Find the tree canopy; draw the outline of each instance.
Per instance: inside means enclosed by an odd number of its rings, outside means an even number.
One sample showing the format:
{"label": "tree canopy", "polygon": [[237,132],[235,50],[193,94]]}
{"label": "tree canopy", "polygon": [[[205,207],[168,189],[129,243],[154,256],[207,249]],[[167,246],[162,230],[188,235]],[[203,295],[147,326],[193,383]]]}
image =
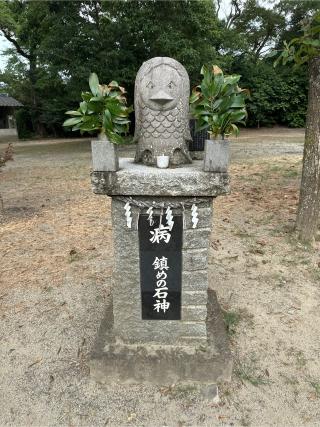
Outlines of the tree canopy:
{"label": "tree canopy", "polygon": [[200,82],[200,70],[202,65],[216,63],[227,73],[242,73],[241,86],[250,89],[248,125],[252,126],[269,125],[276,123],[292,126],[303,126],[305,118],[307,86],[306,67],[301,67],[297,73],[290,66],[282,65],[276,73],[272,66],[272,60],[265,56],[269,49],[282,43],[288,35],[293,36],[299,32],[299,19],[319,8],[317,1],[300,2],[280,0],[273,9],[267,8],[257,0],[232,0],[229,16],[221,18],[219,11],[221,1],[202,0],[196,1],[188,0],[166,1],[147,0],[107,1],[102,0],[29,2],[18,0],[8,0],[1,3],[0,18],[0,31],[11,43],[11,48],[7,50],[8,64],[1,74],[2,89],[22,102],[25,107],[18,112],[17,117],[20,133],[24,136],[31,134],[59,134],[63,132],[61,125],[65,119],[64,112],[75,108],[81,91],[87,90],[89,73],[96,72],[103,83],[115,80],[127,87],[129,102],[132,102],[135,76],[143,61],[156,56],[170,56],[182,63],[188,71],[192,86]]}

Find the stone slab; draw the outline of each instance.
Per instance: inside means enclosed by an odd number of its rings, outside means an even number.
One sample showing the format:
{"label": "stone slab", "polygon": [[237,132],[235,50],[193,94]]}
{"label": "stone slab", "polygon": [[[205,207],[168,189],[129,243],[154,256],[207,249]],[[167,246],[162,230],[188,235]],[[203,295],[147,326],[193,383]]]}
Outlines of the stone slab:
{"label": "stone slab", "polygon": [[204,166],[204,171],[211,172],[227,172],[230,158],[229,140],[206,140],[205,143]]}
{"label": "stone slab", "polygon": [[119,162],[117,150],[117,145],[110,143],[108,140],[99,139],[91,141],[92,159],[93,171],[117,171],[119,168]]}
{"label": "stone slab", "polygon": [[191,164],[187,164],[177,168],[161,169],[151,166],[135,163],[133,159],[129,158],[121,158],[119,161],[119,170],[113,172],[93,171],[91,175],[92,186],[94,194],[105,194],[111,196],[167,196],[200,197],[215,197],[229,192],[229,178],[227,173],[221,173],[203,172],[203,161],[195,161]]}
{"label": "stone slab", "polygon": [[116,341],[113,329],[112,302],[107,309],[106,315],[101,324],[91,357],[90,366],[90,371],[93,378],[100,382],[132,384],[139,383],[154,384],[168,386],[174,383],[191,383],[210,384],[222,381],[230,381],[232,370],[232,359],[222,314],[214,291],[208,289],[208,315],[206,324],[208,340],[199,340],[203,344],[198,346],[192,345],[155,345],[125,344]]}
{"label": "stone slab", "polygon": [[207,270],[206,269],[208,265],[208,251],[205,247],[204,249],[187,249],[184,251],[183,264],[183,272],[186,271]]}

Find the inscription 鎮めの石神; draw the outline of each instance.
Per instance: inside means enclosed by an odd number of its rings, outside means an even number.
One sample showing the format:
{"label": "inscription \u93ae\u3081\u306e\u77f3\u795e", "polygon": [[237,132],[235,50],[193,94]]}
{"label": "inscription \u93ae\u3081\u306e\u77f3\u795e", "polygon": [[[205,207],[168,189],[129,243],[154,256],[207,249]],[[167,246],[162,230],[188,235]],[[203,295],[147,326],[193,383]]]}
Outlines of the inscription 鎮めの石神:
{"label": "inscription \u93ae\u3081\u306e\u77f3\u795e", "polygon": [[153,296],[156,301],[154,304],[154,308],[158,313],[161,309],[164,313],[170,308],[170,303],[166,299],[168,295],[168,289],[166,280],[167,278],[167,274],[166,272],[169,268],[167,261],[167,258],[163,256],[162,258],[155,257],[153,264],[154,268],[157,271],[156,276],[156,280],[157,278],[155,293]]}
{"label": "inscription \u93ae\u3081\u306e\u77f3\u795e", "polygon": [[[167,273],[164,271],[169,269],[168,263],[168,259],[165,257],[159,258],[156,256],[152,265],[154,266],[154,270],[157,270],[156,279],[157,279],[155,293],[152,298],[155,298],[154,308],[158,313],[161,309],[164,313],[170,308],[170,302],[167,301],[168,291],[167,283],[166,281],[167,277]],[[160,220],[159,227],[155,228],[150,231],[151,236],[149,240],[152,243],[159,243],[163,240],[166,244],[170,241],[171,237],[171,231],[174,225],[173,217],[171,208],[169,206],[166,210],[166,220],[167,224],[166,226],[162,224],[162,215],[160,215]],[[148,220],[150,225],[154,225],[152,208],[149,208],[149,215]]]}

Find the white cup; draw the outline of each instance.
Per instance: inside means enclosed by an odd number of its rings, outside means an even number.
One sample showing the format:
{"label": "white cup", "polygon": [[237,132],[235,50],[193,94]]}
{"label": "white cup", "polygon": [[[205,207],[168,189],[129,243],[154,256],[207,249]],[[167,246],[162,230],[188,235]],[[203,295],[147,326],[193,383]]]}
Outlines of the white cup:
{"label": "white cup", "polygon": [[161,155],[156,157],[157,163],[157,167],[160,168],[168,168],[169,164],[169,156],[165,155]]}

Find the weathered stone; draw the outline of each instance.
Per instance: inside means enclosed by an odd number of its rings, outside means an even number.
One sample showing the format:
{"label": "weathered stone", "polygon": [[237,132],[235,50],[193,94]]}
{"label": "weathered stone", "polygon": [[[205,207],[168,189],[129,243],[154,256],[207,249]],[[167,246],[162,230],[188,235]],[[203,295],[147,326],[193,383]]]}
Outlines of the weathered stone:
{"label": "weathered stone", "polygon": [[[199,221],[196,229],[198,230],[202,228],[212,228],[212,199],[209,199],[210,203],[209,207],[198,207],[198,219]],[[185,218],[185,228],[188,229],[193,229],[193,226],[192,219],[191,215],[186,215]]]}
{"label": "weathered stone", "polygon": [[[124,202],[121,198],[113,197],[112,202],[113,235],[115,264],[113,275],[113,293],[114,327],[117,338],[126,343],[163,343],[172,344],[181,342],[181,337],[190,336],[197,336],[206,337],[206,330],[205,323],[193,322],[193,320],[205,320],[206,315],[202,315],[201,319],[193,315],[185,318],[192,322],[176,321],[142,320],[141,311],[140,269],[139,258],[139,239],[137,227],[139,209],[132,205],[132,213],[134,220],[132,224],[133,229],[127,228],[124,207]],[[201,285],[206,293],[207,287],[207,278],[200,272],[193,272],[186,276],[182,269],[182,293],[190,286],[193,290],[193,285],[188,284],[192,277],[197,283],[199,289]],[[205,234],[201,237],[208,241],[208,230],[204,229]],[[189,250],[182,249],[183,259]],[[138,197],[137,201],[144,201],[147,199]],[[186,231],[196,234],[196,229]],[[205,307],[206,302],[200,303]],[[161,203],[161,198],[156,200]],[[190,345],[193,339],[189,339]],[[182,204],[184,199],[180,198]],[[177,210],[182,212],[181,208]]]}
{"label": "weathered stone", "polygon": [[188,143],[191,139],[189,127],[189,95],[190,87],[188,74],[183,66],[174,59],[165,57],[156,57],[143,63],[137,74],[135,84],[135,140],[138,141],[136,156],[136,161],[151,165],[155,165],[157,156],[165,155],[170,157],[170,164],[176,165],[193,162],[188,150]]}
{"label": "weathered stone", "polygon": [[117,171],[119,168],[119,162],[118,158],[117,147],[106,139],[91,140],[92,157],[93,169],[95,171]]}
{"label": "weathered stone", "polygon": [[206,305],[188,305],[186,306],[182,306],[182,320],[185,321],[198,321],[205,320],[207,315],[207,309]]}
{"label": "weathered stone", "polygon": [[206,250],[209,246],[209,238],[211,233],[211,229],[210,228],[206,228],[200,229],[196,228],[194,229],[189,229],[184,231],[183,246],[184,249],[195,249],[206,248]]}
{"label": "weathered stone", "polygon": [[[102,322],[93,350],[90,365],[90,371],[92,376],[101,382],[105,378],[108,383],[151,383],[161,385],[170,385],[174,383],[196,383],[209,384],[230,380],[232,369],[232,360],[226,336],[221,309],[218,304],[214,292],[208,291],[208,317],[205,324],[207,340],[203,335],[202,323],[188,322],[191,326],[189,335],[180,338],[183,345],[176,343],[169,345],[159,345],[150,343],[144,344],[128,344],[116,342],[112,321],[112,307],[107,307],[106,317]],[[209,389],[202,395],[213,400],[213,390]],[[201,332],[194,328],[194,324],[201,327]],[[194,337],[190,333],[195,332]]]}
{"label": "weathered stone", "polygon": [[205,140],[204,165],[204,171],[211,172],[227,172],[229,163],[230,152],[229,147],[229,140]]}
{"label": "weathered stone", "polygon": [[186,290],[185,284],[184,282],[184,287],[182,295],[182,306],[193,305],[205,305],[207,302],[207,287],[202,292],[201,290],[191,291]]}
{"label": "weathered stone", "polygon": [[[207,269],[205,269],[201,270],[187,271],[183,270],[182,275],[183,291],[202,291],[206,292],[208,288],[208,274]],[[188,267],[187,263],[185,267]]]}
{"label": "weathered stone", "polygon": [[229,179],[227,173],[212,173],[203,171],[203,163],[200,161],[195,161],[191,164],[173,169],[160,169],[135,163],[132,159],[124,158],[120,158],[119,163],[120,170],[116,172],[92,172],[92,180],[93,192],[97,194],[104,194],[112,196],[155,196],[200,197],[215,197],[222,194],[226,194],[229,189]]}
{"label": "weathered stone", "polygon": [[181,332],[180,337],[206,337],[207,331],[206,326],[205,319],[201,319],[203,320],[187,320],[179,322],[183,325],[181,328]]}
{"label": "weathered stone", "polygon": [[198,347],[207,346],[207,338],[205,335],[204,337],[198,336],[192,336],[190,337],[182,337],[181,336],[180,341],[182,345],[191,346],[196,346]]}
{"label": "weathered stone", "polygon": [[208,262],[208,250],[206,249],[189,249],[184,251],[183,258],[183,270],[185,271],[204,270],[207,268]]}

